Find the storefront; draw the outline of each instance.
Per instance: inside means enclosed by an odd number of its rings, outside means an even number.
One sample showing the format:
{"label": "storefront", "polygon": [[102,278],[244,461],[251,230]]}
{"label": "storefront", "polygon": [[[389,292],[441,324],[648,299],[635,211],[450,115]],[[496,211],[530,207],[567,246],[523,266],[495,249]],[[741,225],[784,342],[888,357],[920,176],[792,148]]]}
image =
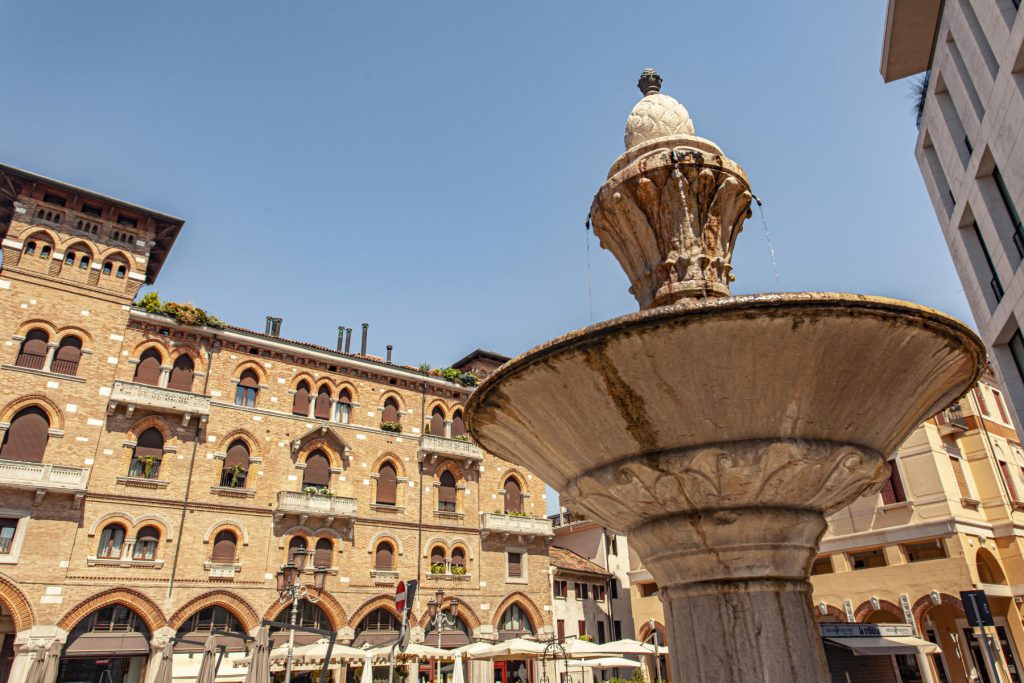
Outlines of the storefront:
{"label": "storefront", "polygon": [[925,680],[920,668],[922,661],[920,656],[940,653],[939,646],[916,636],[911,625],[833,623],[835,624],[819,624],[832,683],[847,683],[851,681],[870,681],[874,683],[921,683]]}
{"label": "storefront", "polygon": [[63,649],[56,683],[141,683],[150,653],[150,633],[143,619],[128,607],[121,605],[112,605],[95,611],[80,621],[71,632]]}

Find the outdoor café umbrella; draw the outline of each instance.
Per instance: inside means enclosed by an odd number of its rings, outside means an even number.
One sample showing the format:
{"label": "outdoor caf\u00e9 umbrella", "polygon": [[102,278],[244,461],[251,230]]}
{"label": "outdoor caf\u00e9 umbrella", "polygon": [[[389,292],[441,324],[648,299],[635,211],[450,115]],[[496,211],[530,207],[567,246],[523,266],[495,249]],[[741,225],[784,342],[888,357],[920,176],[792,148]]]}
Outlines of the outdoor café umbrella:
{"label": "outdoor caf\u00e9 umbrella", "polygon": [[480,653],[487,650],[492,647],[492,643],[482,642],[475,642],[461,646],[450,651],[454,654],[461,654],[470,659],[480,658]]}
{"label": "outdoor caf\u00e9 umbrella", "polygon": [[196,679],[196,683],[214,683],[216,659],[217,637],[211,634],[207,639],[205,643],[200,666]]}
{"label": "outdoor caf\u00e9 umbrella", "polygon": [[360,683],[373,683],[373,675],[372,671],[373,665],[372,660],[372,656],[368,651],[365,656],[363,668],[360,679]]}
{"label": "outdoor caf\u00e9 umbrella", "polygon": [[[327,649],[330,642],[328,638],[321,638],[315,642],[295,648],[293,655],[295,659],[300,659],[305,662],[322,662],[327,656]],[[335,643],[331,649],[330,663],[333,664],[354,659],[361,659],[365,657],[367,651]]]}
{"label": "outdoor caf\u00e9 umbrella", "polygon": [[617,650],[612,651],[594,642],[580,639],[567,639],[562,645],[565,651],[566,656],[576,658],[602,657],[611,654],[625,654]]}
{"label": "outdoor caf\u00e9 umbrella", "polygon": [[404,658],[428,659],[432,658],[449,659],[453,657],[452,651],[427,645],[422,643],[413,643],[408,645],[406,649],[398,652],[397,656]]}
{"label": "outdoor caf\u00e9 umbrella", "polygon": [[157,672],[152,683],[172,683],[172,672],[173,650],[174,644],[172,641],[168,641],[161,650]]}
{"label": "outdoor caf\u00e9 umbrella", "polygon": [[568,660],[568,664],[569,668],[584,667],[599,669],[626,668],[636,668],[640,666],[640,662],[621,657],[605,657],[601,658],[582,660]]}
{"label": "outdoor caf\u00e9 umbrella", "polygon": [[545,644],[520,638],[514,638],[509,640],[497,643],[477,652],[475,656],[479,658],[491,659],[514,658],[524,658],[535,657],[544,653]]}
{"label": "outdoor caf\u00e9 umbrella", "polygon": [[[270,648],[268,626],[262,626],[257,632],[250,655],[249,668],[244,683],[269,683],[269,664]],[[159,680],[154,683],[161,683]]]}
{"label": "outdoor caf\u00e9 umbrella", "polygon": [[650,655],[654,655],[654,647],[653,645],[630,639],[624,639],[613,641],[595,646],[602,652],[609,654],[627,654]]}
{"label": "outdoor caf\u00e9 umbrella", "polygon": [[463,668],[463,661],[461,653],[456,653],[454,661],[454,669],[451,683],[465,683],[465,678]]}

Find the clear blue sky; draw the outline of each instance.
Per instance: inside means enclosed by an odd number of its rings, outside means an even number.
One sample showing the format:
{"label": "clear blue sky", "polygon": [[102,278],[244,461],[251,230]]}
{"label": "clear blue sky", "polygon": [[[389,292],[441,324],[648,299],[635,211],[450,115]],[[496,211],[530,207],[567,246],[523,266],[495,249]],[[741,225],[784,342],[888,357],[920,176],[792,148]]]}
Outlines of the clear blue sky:
{"label": "clear blue sky", "polygon": [[[391,342],[398,363],[446,365],[478,346],[511,355],[591,321],[584,222],[593,196],[622,147],[623,122],[640,95],[634,85],[642,68],[653,65],[665,78],[663,90],[685,103],[700,135],[715,141],[746,169],[767,213],[784,290],[853,291],[911,299],[973,322],[912,154],[916,135],[908,82],[884,85],[878,72],[886,2],[529,2],[525,3],[185,2],[164,3],[7,0],[0,7],[6,80],[0,92],[0,161],[183,217],[188,221],[156,285],[164,299],[195,302],[233,324],[261,329],[265,315],[282,315],[284,336],[333,346],[337,325],[370,322],[370,352],[380,355]],[[636,310],[625,277],[611,256],[590,239],[594,322]],[[776,290],[764,234],[756,211],[736,245],[734,293]]]}

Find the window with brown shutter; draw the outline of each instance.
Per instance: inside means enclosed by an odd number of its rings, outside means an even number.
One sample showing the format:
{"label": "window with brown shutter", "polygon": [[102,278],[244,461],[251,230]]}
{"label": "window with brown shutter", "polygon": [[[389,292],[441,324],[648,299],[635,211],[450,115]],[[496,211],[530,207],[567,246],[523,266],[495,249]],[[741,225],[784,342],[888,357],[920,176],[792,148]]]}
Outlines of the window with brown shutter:
{"label": "window with brown shutter", "polygon": [[306,460],[303,475],[303,486],[330,487],[330,468],[328,459],[321,451],[317,450],[312,453]]}
{"label": "window with brown shutter", "polygon": [[432,565],[444,565],[445,561],[445,551],[443,547],[439,546],[434,546],[431,551],[430,561]]}
{"label": "window with brown shutter", "polygon": [[563,642],[565,639],[565,619],[557,619],[557,638],[559,642]]}
{"label": "window with brown shutter", "polygon": [[134,382],[155,386],[159,384],[161,369],[161,357],[159,352],[155,348],[150,348],[142,353],[135,371]]}
{"label": "window with brown shutter", "polygon": [[397,477],[395,468],[392,464],[387,462],[382,464],[379,470],[379,475],[377,479],[376,504],[381,505],[397,505]]}
{"label": "window with brown shutter", "polygon": [[305,539],[296,535],[290,540],[289,545],[287,561],[297,566],[301,567],[305,566],[305,558],[308,545]]}
{"label": "window with brown shutter", "polygon": [[139,531],[136,536],[136,540],[132,554],[133,559],[150,561],[155,559],[157,546],[159,541],[159,532],[157,528],[152,526],[146,526]]}
{"label": "window with brown shutter", "polygon": [[454,476],[450,471],[446,470],[440,474],[439,483],[439,491],[438,495],[439,507],[439,511],[448,512],[455,512],[457,503],[457,494],[456,481]]}
{"label": "window with brown shutter", "polygon": [[61,339],[52,362],[51,371],[55,373],[76,376],[81,355],[82,342],[77,336],[69,335]]}
{"label": "window with brown shutter", "polygon": [[332,565],[333,545],[330,539],[322,538],[317,541],[314,556],[314,568],[330,568]]}
{"label": "window with brown shutter", "polygon": [[252,369],[247,369],[241,373],[236,391],[235,401],[235,405],[247,407],[254,407],[259,386],[259,379],[257,374]]}
{"label": "window with brown shutter", "polygon": [[330,392],[328,387],[325,385],[319,388],[316,398],[314,408],[314,418],[318,419],[327,420],[330,418]]}
{"label": "window with brown shutter", "polygon": [[19,518],[0,518],[0,554],[9,554],[13,547],[13,543],[17,530],[19,522]]}
{"label": "window with brown shutter", "polygon": [[389,398],[384,401],[384,407],[382,419],[383,422],[387,422],[398,423],[400,419],[397,401],[393,398]]}
{"label": "window with brown shutter", "polygon": [[450,563],[454,566],[465,567],[466,565],[466,560],[465,551],[462,547],[457,547],[452,550]]}
{"label": "window with brown shutter", "polygon": [[42,370],[44,366],[47,353],[48,334],[42,330],[35,329],[28,332],[25,339],[22,343],[16,362],[16,366]]}
{"label": "window with brown shutter", "polygon": [[383,541],[377,545],[375,553],[375,569],[388,571],[393,569],[393,558],[394,552],[393,547],[390,542]]}
{"label": "window with brown shutter", "polygon": [[517,479],[510,477],[506,481],[504,487],[505,492],[504,496],[505,514],[521,514],[523,511],[523,500],[521,487]]}
{"label": "window with brown shutter", "polygon": [[987,403],[981,390],[979,386],[975,386],[972,391],[979,405],[982,414],[986,417],[991,416],[988,408]]}
{"label": "window with brown shutter", "polygon": [[297,388],[293,400],[292,413],[296,415],[307,416],[309,408],[309,388],[307,382],[301,382]]}
{"label": "window with brown shutter", "polygon": [[153,479],[158,478],[164,447],[164,439],[160,431],[155,428],[148,428],[140,434],[133,452],[128,474],[129,476]]}
{"label": "window with brown shutter", "polygon": [[456,410],[453,415],[451,429],[451,437],[454,438],[464,436],[466,432],[463,416],[461,410]]}
{"label": "window with brown shutter", "polygon": [[221,564],[234,564],[236,559],[237,536],[233,531],[227,530],[223,530],[217,533],[211,557],[211,562]]}
{"label": "window with brown shutter", "polygon": [[586,635],[586,624],[585,620],[578,620],[578,635],[582,636]]}
{"label": "window with brown shutter", "polygon": [[998,461],[1000,472],[1007,490],[1009,498],[1011,502],[1019,502],[1019,500],[1014,483],[1011,477],[1008,465],[1002,461]]}
{"label": "window with brown shutter", "polygon": [[192,391],[194,372],[194,363],[188,354],[182,354],[176,358],[173,364],[168,384],[168,388],[188,392]]}
{"label": "window with brown shutter", "polygon": [[508,576],[515,578],[522,577],[522,553],[518,552],[513,552],[509,551],[507,555]]}
{"label": "window with brown shutter", "polygon": [[340,393],[338,407],[338,421],[343,424],[349,424],[351,417],[351,394],[347,389],[343,389]]}
{"label": "window with brown shutter", "polygon": [[970,491],[962,465],[961,460],[951,455],[949,458],[953,470],[954,476],[958,486],[961,498],[971,499]]}
{"label": "window with brown shutter", "polygon": [[244,442],[240,440],[234,440],[229,447],[222,467],[221,486],[235,488],[244,488],[250,463],[250,451]]}
{"label": "window with brown shutter", "polygon": [[50,425],[47,414],[40,408],[36,406],[30,406],[21,410],[12,418],[10,426],[5,433],[2,446],[0,446],[0,458],[10,460],[18,460],[28,462],[42,462],[48,442],[48,432]]}
{"label": "window with brown shutter", "polygon": [[888,461],[891,467],[891,471],[890,475],[884,484],[881,493],[883,504],[888,505],[906,501],[906,497],[899,473],[897,462],[895,459]]}
{"label": "window with brown shutter", "polygon": [[439,407],[434,407],[429,425],[429,433],[435,436],[445,436],[444,427],[444,418],[443,413]]}

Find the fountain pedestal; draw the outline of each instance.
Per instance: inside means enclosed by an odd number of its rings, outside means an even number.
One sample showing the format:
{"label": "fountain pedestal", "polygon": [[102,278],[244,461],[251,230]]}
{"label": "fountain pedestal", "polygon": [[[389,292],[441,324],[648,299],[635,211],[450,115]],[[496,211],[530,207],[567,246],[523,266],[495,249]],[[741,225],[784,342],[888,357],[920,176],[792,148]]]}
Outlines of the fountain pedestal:
{"label": "fountain pedestal", "polygon": [[806,293],[729,297],[732,247],[750,208],[747,177],[711,143],[695,137],[685,108],[657,91],[661,78],[645,72],[640,84],[645,96],[629,118],[626,153],[615,164],[591,207],[595,232],[623,265],[642,310],[553,340],[507,363],[482,383],[467,404],[467,427],[484,449],[530,468],[560,493],[564,506],[626,534],[658,584],[665,607],[673,680],[677,683],[817,683],[828,678],[825,659],[811,606],[809,572],[829,513],[879,490],[891,471],[886,460],[918,424],[959,398],[977,379],[985,359],[980,341],[965,325],[931,309],[883,298],[844,294]]}

